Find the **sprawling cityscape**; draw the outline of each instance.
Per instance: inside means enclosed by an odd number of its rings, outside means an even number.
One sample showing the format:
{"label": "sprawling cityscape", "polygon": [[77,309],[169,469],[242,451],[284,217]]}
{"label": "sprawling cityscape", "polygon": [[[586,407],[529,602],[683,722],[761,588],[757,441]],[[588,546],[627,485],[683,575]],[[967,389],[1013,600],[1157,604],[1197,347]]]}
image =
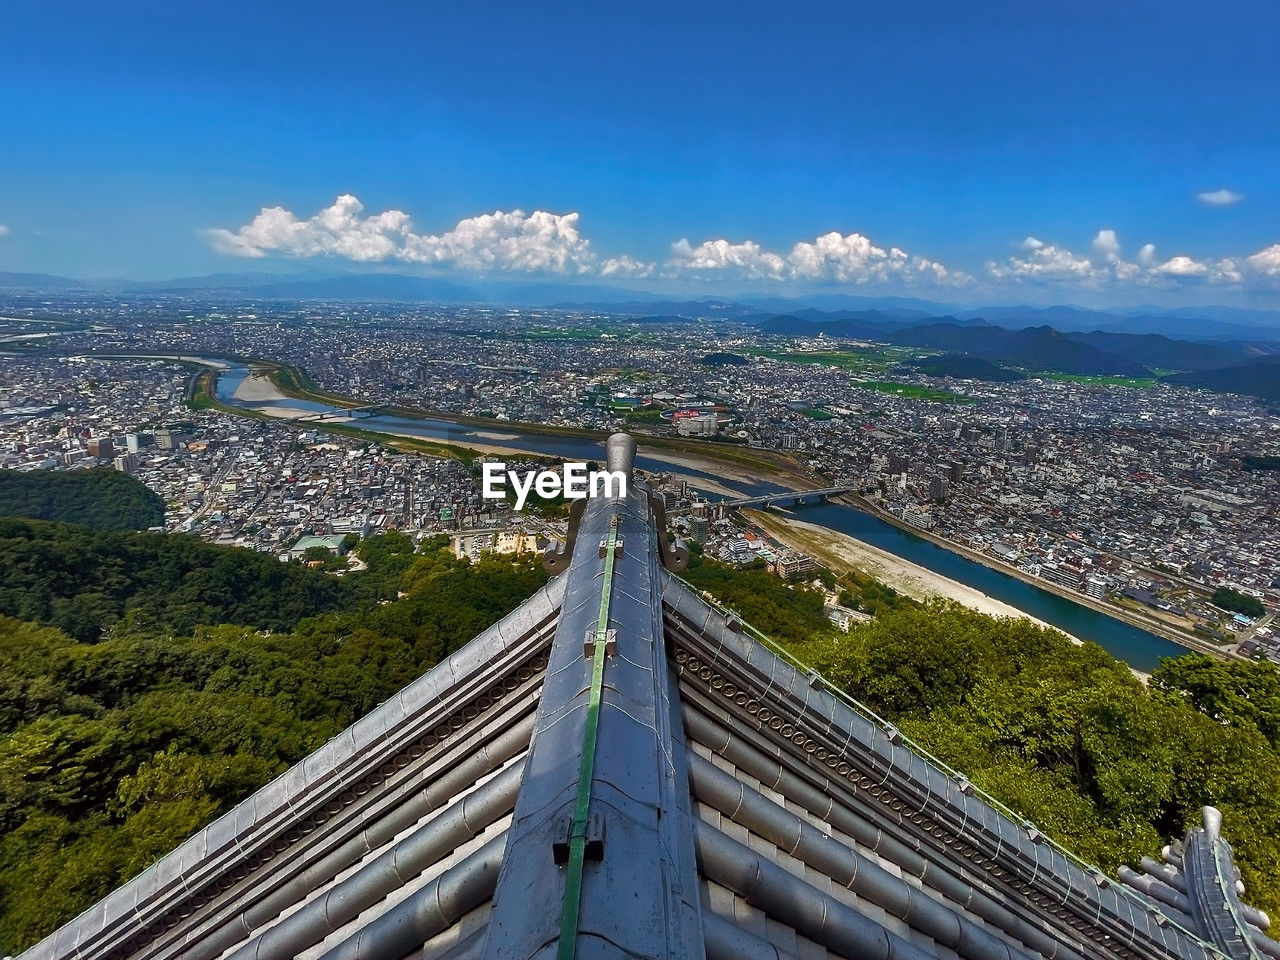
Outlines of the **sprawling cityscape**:
{"label": "sprawling cityscape", "polygon": [[[65,470],[104,464],[135,475],[166,499],[168,528],[293,559],[311,547],[392,528],[420,534],[452,533],[458,550],[541,548],[564,531],[563,521],[481,499],[477,471],[455,456],[459,448],[493,459],[542,453],[542,460],[565,459],[548,427],[576,439],[626,428],[642,440],[679,443],[655,454],[669,472],[661,486],[683,533],[735,565],[765,559],[784,576],[796,575],[810,561],[796,543],[781,544],[747,516],[719,505],[770,490],[843,487],[868,511],[960,553],[1178,641],[1237,655],[1280,659],[1280,639],[1269,625],[1280,599],[1280,472],[1248,468],[1280,456],[1280,415],[1266,401],[1150,380],[1033,375],[1006,382],[931,375],[910,364],[925,352],[864,339],[777,334],[726,316],[648,317],[578,309],[434,308],[388,304],[204,304],[174,299],[145,302],[90,298],[36,304],[16,297],[4,310],[8,354],[0,380],[0,468]],[[1267,613],[1250,617],[1211,602],[1223,588],[1262,601]],[[405,455],[401,431],[413,434],[415,413],[439,429],[418,432],[437,451]],[[780,458],[769,465],[729,468],[743,451],[771,451]],[[380,410],[403,414],[390,428]],[[206,397],[211,370],[220,384]]]}

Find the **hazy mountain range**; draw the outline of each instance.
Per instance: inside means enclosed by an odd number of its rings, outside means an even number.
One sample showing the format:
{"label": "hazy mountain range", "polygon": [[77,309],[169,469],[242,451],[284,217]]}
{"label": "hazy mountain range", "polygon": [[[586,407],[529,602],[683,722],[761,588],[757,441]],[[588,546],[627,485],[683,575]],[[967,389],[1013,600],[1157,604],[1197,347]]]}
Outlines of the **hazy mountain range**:
{"label": "hazy mountain range", "polygon": [[601,284],[541,281],[517,282],[476,278],[474,283],[440,278],[386,273],[321,272],[308,270],[294,273],[227,273],[155,281],[111,280],[82,280],[42,274],[0,272],[0,292],[129,295],[147,294],[202,297],[229,296],[287,300],[373,301],[556,307],[653,316],[747,318],[792,315],[808,320],[868,319],[877,322],[911,324],[944,317],[959,323],[978,320],[1005,327],[1051,326],[1060,331],[1102,331],[1159,334],[1197,340],[1251,339],[1280,340],[1280,312],[1227,307],[1165,308],[1146,305],[1104,310],[1067,306],[1039,307],[1022,305],[962,306],[918,298],[857,296],[843,293],[818,293],[797,297],[674,298],[657,294]]}
{"label": "hazy mountain range", "polygon": [[1169,309],[1147,306],[1102,311],[1071,306],[1042,307],[1006,305],[961,308],[923,299],[822,293],[801,298],[675,299],[599,284],[485,281],[473,286],[439,278],[383,273],[234,273],[156,281],[105,280],[86,281],[49,275],[0,272],[0,294],[82,294],[110,296],[165,296],[207,299],[424,303],[541,307],[627,314],[655,320],[713,318],[749,323],[776,335],[871,340],[941,352],[927,361],[934,373],[981,379],[1011,379],[1033,371],[1141,378],[1164,376],[1172,382],[1280,400],[1280,313],[1219,306]]}

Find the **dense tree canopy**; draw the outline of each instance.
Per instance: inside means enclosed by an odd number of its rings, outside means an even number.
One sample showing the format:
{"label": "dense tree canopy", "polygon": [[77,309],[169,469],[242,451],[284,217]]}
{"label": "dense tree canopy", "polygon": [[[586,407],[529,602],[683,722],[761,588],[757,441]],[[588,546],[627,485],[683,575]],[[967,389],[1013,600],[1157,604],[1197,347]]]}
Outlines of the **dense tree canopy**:
{"label": "dense tree canopy", "polygon": [[97,528],[116,530],[141,530],[164,524],[165,506],[163,499],[144,484],[122,472],[109,468],[97,468],[88,470],[24,472],[0,469],[0,515],[81,524]]}
{"label": "dense tree canopy", "polygon": [[1253,618],[1258,618],[1264,616],[1265,608],[1262,602],[1256,598],[1226,587],[1216,589],[1211,599],[1214,604],[1223,609],[1240,613]]}
{"label": "dense tree canopy", "polygon": [[126,533],[0,517],[0,614],[58,627],[80,641],[97,640],[123,619],[138,628],[188,633],[199,624],[233,623],[274,630],[291,629],[301,618],[357,604],[360,592],[350,583],[255,551],[214,547],[193,536],[153,533]]}
{"label": "dense tree canopy", "polygon": [[734,610],[750,624],[780,642],[801,643],[819,633],[829,633],[833,627],[824,614],[824,598],[820,592],[798,585],[789,585],[764,569],[763,564],[743,570],[737,570],[725,564],[694,554],[684,577],[693,586],[709,593]]}
{"label": "dense tree canopy", "polygon": [[[540,567],[529,560],[486,559],[472,565],[455,559],[436,539],[417,552],[409,538],[393,533],[364,542],[362,554],[370,570],[349,576],[348,608],[298,622],[294,630],[272,633],[242,625],[179,627],[174,617],[120,620],[107,639],[81,643],[57,629],[0,616],[0,953],[16,953],[167,852],[209,820],[329,739],[513,608],[546,580]],[[254,554],[209,547],[212,566],[252,581],[260,572]],[[358,597],[383,591],[399,599],[366,605]],[[185,538],[171,538],[182,552],[193,544]],[[236,606],[201,609],[236,613]],[[264,557],[271,570],[285,566]]]}
{"label": "dense tree canopy", "polygon": [[1249,901],[1274,912],[1280,903],[1280,683],[1274,668],[1260,664],[1226,664],[1197,654],[1165,662],[1147,686],[1097,645],[1074,646],[1063,635],[1023,620],[995,619],[941,601],[882,611],[873,622],[855,627],[847,637],[824,637],[795,647],[795,652],[872,709],[894,721],[909,736],[1088,861],[1110,870],[1156,852],[1164,843],[1181,836],[1206,804],[1219,807],[1247,885]]}

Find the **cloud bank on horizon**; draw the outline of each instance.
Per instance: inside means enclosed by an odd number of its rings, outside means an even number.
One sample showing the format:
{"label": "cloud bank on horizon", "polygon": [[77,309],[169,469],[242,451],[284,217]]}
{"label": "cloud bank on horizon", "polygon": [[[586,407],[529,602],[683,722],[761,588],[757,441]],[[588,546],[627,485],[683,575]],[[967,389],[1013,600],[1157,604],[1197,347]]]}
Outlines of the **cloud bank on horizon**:
{"label": "cloud bank on horizon", "polygon": [[[346,194],[306,220],[281,206],[263,207],[251,221],[237,229],[214,228],[203,232],[217,252],[243,258],[282,256],[295,258],[334,257],[357,262],[399,262],[482,273],[503,272],[608,278],[706,278],[956,288],[978,283],[974,275],[894,246],[882,247],[860,233],[831,232],[793,245],[787,253],[772,252],[755,241],[708,240],[694,245],[686,237],[672,243],[669,257],[662,263],[622,255],[602,258],[579,229],[580,213],[497,211],[460,220],[451,230],[438,234],[415,232],[409,214],[395,209],[367,216],[357,197]],[[1248,255],[1201,261],[1182,254],[1161,258],[1151,242],[1140,247],[1132,260],[1125,257],[1115,230],[1099,230],[1087,254],[1028,235],[1011,257],[986,262],[985,279],[1001,283],[1072,284],[1097,289],[1110,284],[1166,285],[1195,282],[1234,286],[1280,281],[1280,242]],[[1197,195],[1208,206],[1229,206],[1243,197],[1225,189]]]}

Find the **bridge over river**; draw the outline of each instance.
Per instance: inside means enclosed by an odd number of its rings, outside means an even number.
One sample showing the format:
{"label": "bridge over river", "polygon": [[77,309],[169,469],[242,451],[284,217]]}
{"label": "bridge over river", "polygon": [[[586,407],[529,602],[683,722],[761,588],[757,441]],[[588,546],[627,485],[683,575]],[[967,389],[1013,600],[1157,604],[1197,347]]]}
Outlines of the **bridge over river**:
{"label": "bridge over river", "polygon": [[850,485],[808,490],[798,490],[775,492],[748,498],[718,501],[718,505],[736,508],[784,504],[795,506],[807,503],[824,502],[834,496],[856,492],[858,487]]}
{"label": "bridge over river", "polygon": [[389,408],[386,404],[370,404],[356,407],[338,408],[310,413],[296,418],[295,422],[301,423],[308,422],[318,423],[325,422],[339,422],[343,420],[369,418],[384,412]]}

